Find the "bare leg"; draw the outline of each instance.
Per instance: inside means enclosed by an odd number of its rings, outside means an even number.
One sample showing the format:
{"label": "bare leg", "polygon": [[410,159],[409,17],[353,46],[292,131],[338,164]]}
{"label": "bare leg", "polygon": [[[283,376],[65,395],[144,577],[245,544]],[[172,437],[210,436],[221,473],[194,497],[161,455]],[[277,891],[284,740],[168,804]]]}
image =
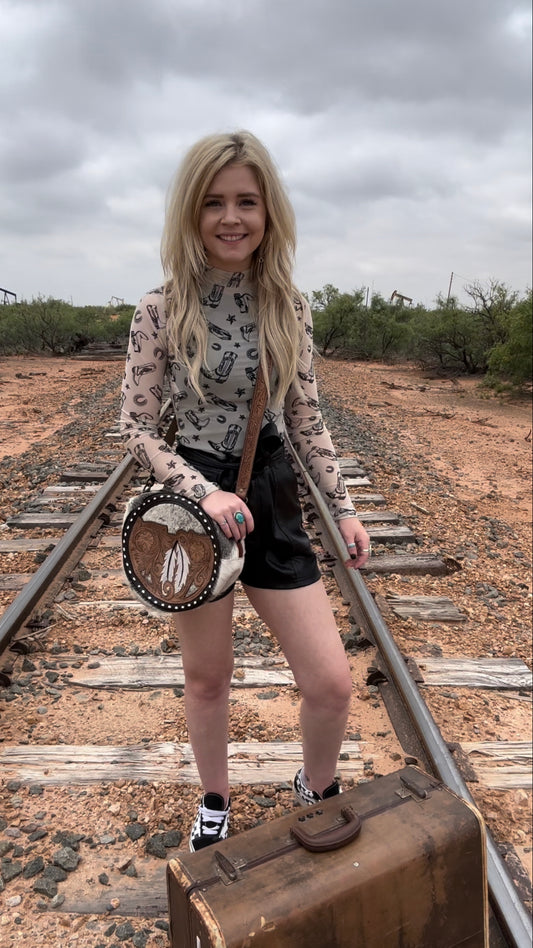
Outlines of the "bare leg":
{"label": "bare leg", "polygon": [[246,587],[246,592],[255,609],[277,639],[292,670],[302,696],[300,716],[301,724],[306,785],[321,794],[333,782],[350,705],[352,685],[350,669],[323,583],[320,581],[309,586],[291,590],[268,590]]}
{"label": "bare leg", "polygon": [[233,668],[232,617],[233,603],[233,592],[221,600],[175,616],[175,627],[180,640],[185,678],[185,709],[190,739],[204,792],[218,793],[227,801],[229,793],[228,768],[228,721],[229,692]]}

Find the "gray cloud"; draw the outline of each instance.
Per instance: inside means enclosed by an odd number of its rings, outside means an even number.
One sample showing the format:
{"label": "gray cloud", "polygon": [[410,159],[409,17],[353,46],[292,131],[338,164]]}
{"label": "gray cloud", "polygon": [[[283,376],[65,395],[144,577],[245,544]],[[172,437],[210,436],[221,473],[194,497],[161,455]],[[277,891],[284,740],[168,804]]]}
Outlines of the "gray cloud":
{"label": "gray cloud", "polygon": [[446,283],[452,268],[474,279],[499,278],[520,289],[530,282],[530,6],[523,0],[449,0],[445,5],[419,0],[237,0],[58,0],[0,0],[3,55],[0,64],[0,105],[4,119],[0,150],[0,283],[23,296],[49,293],[82,302],[103,302],[113,294],[133,300],[160,278],[158,252],[166,186],[184,150],[199,136],[218,129],[249,127],[267,143],[278,163],[296,208],[299,227],[298,278],[305,290],[329,281],[348,288],[367,283],[387,295],[401,281],[409,294],[429,304]]}

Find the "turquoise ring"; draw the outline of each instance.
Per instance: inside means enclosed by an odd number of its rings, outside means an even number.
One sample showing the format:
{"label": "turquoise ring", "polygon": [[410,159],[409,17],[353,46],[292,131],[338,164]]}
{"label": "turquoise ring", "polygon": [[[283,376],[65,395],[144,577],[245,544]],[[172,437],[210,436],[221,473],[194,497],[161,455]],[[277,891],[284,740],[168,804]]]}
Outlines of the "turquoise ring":
{"label": "turquoise ring", "polygon": [[240,525],[244,524],[245,522],[245,518],[244,514],[240,511],[237,511],[234,515],[234,520]]}

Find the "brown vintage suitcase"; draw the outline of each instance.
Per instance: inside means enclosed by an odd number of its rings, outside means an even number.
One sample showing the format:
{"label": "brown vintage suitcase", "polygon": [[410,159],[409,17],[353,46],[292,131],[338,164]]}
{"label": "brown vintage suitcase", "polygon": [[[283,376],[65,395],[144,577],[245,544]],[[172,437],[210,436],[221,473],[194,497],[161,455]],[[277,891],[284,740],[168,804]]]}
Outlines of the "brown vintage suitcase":
{"label": "brown vintage suitcase", "polygon": [[264,824],[195,853],[169,861],[167,873],[172,948],[346,948],[488,948],[488,914],[485,835],[481,817],[474,808],[416,767],[407,767],[312,807],[295,809],[294,813]]}

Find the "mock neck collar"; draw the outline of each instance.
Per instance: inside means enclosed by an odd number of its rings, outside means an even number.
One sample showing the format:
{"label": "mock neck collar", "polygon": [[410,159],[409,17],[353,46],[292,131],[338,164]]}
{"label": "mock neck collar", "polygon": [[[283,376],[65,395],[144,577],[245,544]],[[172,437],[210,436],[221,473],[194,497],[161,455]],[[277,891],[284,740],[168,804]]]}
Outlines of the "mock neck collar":
{"label": "mock neck collar", "polygon": [[252,282],[252,269],[242,270],[236,270],[232,272],[219,269],[215,267],[206,266],[204,273],[204,283],[215,283],[227,287],[239,289],[245,286],[249,286]]}

